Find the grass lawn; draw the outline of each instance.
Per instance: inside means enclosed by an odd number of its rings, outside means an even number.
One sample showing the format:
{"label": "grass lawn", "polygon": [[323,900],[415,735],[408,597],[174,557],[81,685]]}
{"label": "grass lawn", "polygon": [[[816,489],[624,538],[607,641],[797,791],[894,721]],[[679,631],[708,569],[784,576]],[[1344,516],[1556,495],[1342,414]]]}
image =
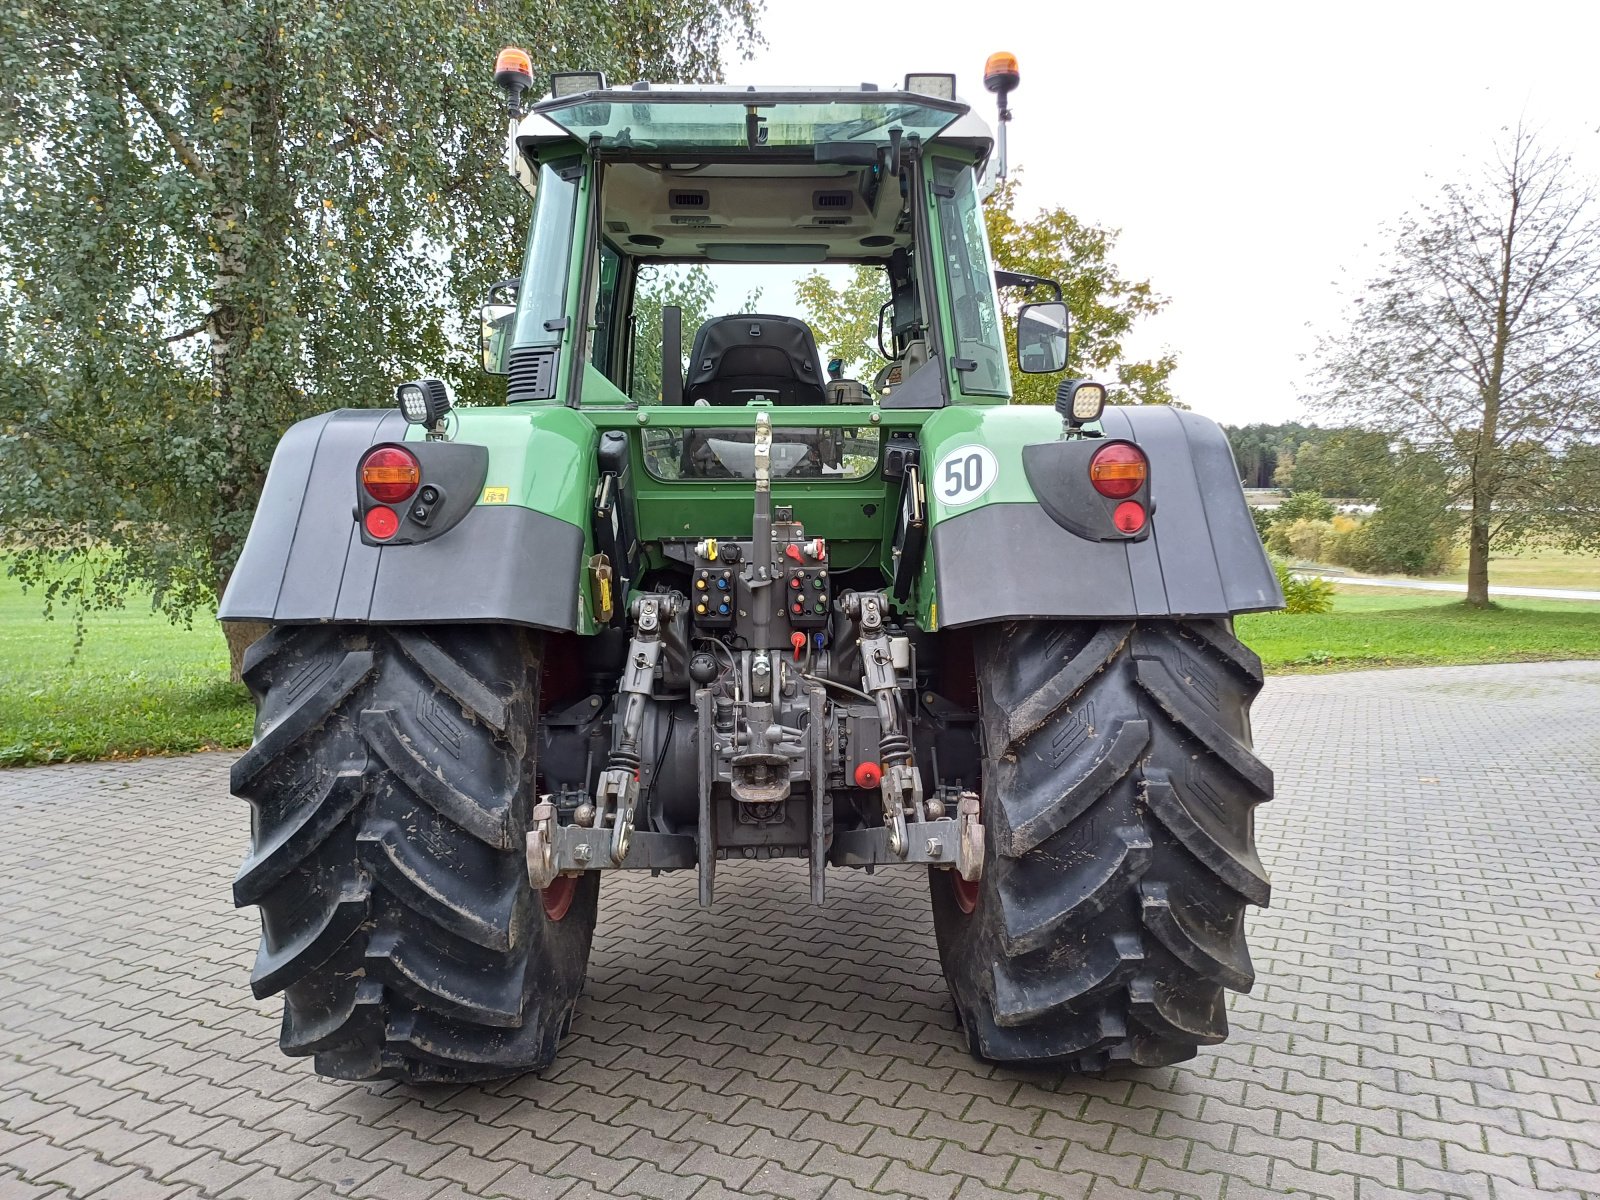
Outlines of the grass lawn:
{"label": "grass lawn", "polygon": [[1322,614],[1247,614],[1236,619],[1237,635],[1257,652],[1270,672],[1333,670],[1380,666],[1433,665],[1600,658],[1600,604],[1516,598],[1486,611],[1474,611],[1457,602],[1441,602],[1438,593],[1340,594],[1331,613]]}
{"label": "grass lawn", "polygon": [[[24,595],[16,583],[0,574],[0,767],[245,745],[251,733],[251,708],[243,687],[227,684],[225,640],[213,622],[201,621],[192,629],[177,628],[142,607],[90,617],[83,645],[74,658],[71,618],[43,621],[37,594]],[[1255,614],[1238,618],[1238,634],[1260,654],[1270,672],[1317,671],[1383,666],[1600,658],[1600,604],[1521,599],[1478,613],[1431,593],[1337,594],[1334,612],[1317,615]]]}
{"label": "grass lawn", "polygon": [[214,621],[198,618],[194,629],[174,627],[135,598],[123,612],[90,615],[81,648],[73,657],[74,627],[70,614],[44,621],[39,592],[24,593],[0,566],[0,766],[93,759],[243,745],[249,742],[252,720],[249,698],[243,687],[227,683],[228,658],[224,638]]}

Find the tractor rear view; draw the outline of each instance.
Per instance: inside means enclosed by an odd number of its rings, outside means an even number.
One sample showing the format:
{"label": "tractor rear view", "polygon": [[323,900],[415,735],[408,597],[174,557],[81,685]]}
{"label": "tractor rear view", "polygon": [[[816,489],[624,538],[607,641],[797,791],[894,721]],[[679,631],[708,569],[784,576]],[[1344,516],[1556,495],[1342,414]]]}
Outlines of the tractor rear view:
{"label": "tractor rear view", "polygon": [[[278,449],[221,617],[272,624],[244,665],[259,710],[254,744],[233,768],[232,789],[253,807],[252,844],[233,891],[262,914],[254,993],[283,996],[282,1047],[334,1078],[466,1081],[536,1070],[550,1063],[578,1005],[604,874],[690,871],[709,906],[720,862],[798,860],[820,904],[832,870],[908,866],[927,871],[941,964],[974,1055],[1092,1072],[1113,1063],[1172,1064],[1227,1036],[1224,991],[1252,986],[1244,910],[1269,900],[1251,815],[1273,784],[1251,747],[1249,711],[1262,671],[1231,630],[1233,614],[1281,606],[1221,430],[1199,415],[1167,408],[1107,408],[1100,384],[1064,378],[1055,410],[1011,405],[1011,370],[1063,372],[1068,313],[1054,282],[995,268],[979,208],[995,164],[994,139],[942,75],[909,75],[899,89],[609,86],[599,74],[562,73],[529,109],[527,57],[505,51],[496,69],[511,98],[510,172],[535,199],[521,275],[494,288],[482,312],[484,368],[506,376],[505,406],[457,408],[438,379],[402,383],[395,406],[327,413],[290,428]],[[861,380],[827,368],[807,323],[785,313],[737,312],[689,322],[658,281],[697,269],[726,297],[790,271],[866,266],[882,273],[878,366]],[[996,55],[988,79],[1005,104],[1016,63]],[[1000,295],[1020,302],[1008,348]]]}

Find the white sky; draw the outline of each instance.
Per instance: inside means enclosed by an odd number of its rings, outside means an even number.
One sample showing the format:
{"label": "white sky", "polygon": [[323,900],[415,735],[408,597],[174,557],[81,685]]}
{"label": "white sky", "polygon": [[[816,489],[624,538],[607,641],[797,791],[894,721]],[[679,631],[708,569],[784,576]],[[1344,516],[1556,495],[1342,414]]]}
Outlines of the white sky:
{"label": "white sky", "polygon": [[987,52],[1008,49],[1019,57],[1022,82],[1012,99],[1010,162],[1024,167],[1023,208],[1060,205],[1091,222],[1122,229],[1115,257],[1126,278],[1148,278],[1172,303],[1125,347],[1135,359],[1175,349],[1179,399],[1227,423],[1294,419],[1315,331],[1338,324],[1342,288],[1370,273],[1383,224],[1488,157],[1499,130],[1523,117],[1584,164],[1596,163],[1600,106],[1595,59],[1600,50],[1600,4],[1539,2],[1229,3],[1070,4],[1013,0],[918,0],[899,4],[806,0],[768,0],[762,26],[768,45],[751,61],[729,63],[731,83],[896,84],[907,71],[957,71],[961,96],[992,122],[994,104],[980,82]]}

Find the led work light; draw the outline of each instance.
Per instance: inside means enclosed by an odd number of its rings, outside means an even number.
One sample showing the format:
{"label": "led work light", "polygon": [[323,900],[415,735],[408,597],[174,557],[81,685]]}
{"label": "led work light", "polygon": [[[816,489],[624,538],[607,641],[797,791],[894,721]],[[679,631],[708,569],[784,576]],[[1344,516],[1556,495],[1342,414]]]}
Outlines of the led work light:
{"label": "led work light", "polygon": [[442,380],[430,378],[402,383],[396,390],[396,399],[404,419],[409,423],[431,429],[447,416],[453,405],[448,385]]}
{"label": "led work light", "polygon": [[603,91],[606,87],[605,76],[600,72],[556,72],[551,75],[551,96],[556,99],[594,91]]}
{"label": "led work light", "polygon": [[952,101],[956,100],[956,76],[952,73],[908,73],[904,78],[903,90],[908,93],[922,95],[941,100]]}
{"label": "led work light", "polygon": [[1055,410],[1073,428],[1100,418],[1106,402],[1107,394],[1103,384],[1087,380],[1067,380],[1058,385]]}

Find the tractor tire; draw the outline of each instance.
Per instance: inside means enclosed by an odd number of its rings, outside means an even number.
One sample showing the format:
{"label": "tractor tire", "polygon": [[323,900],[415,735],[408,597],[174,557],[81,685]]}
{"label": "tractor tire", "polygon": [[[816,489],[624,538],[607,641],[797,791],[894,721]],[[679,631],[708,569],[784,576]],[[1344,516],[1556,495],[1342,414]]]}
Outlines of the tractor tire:
{"label": "tractor tire", "polygon": [[943,969],[972,1054],[987,1061],[1046,1064],[1070,1071],[1096,1072],[1118,1063],[1153,1067],[1178,1062],[1227,1037],[1224,988],[1248,992],[1255,978],[1245,939],[1244,906],[1268,904],[1271,885],[1254,848],[1254,806],[1272,797],[1272,773],[1252,752],[1248,709],[1262,682],[1260,662],[1220,620],[1132,622],[1013,622],[981,630],[975,644],[983,765],[981,811],[987,834],[983,878],[969,885],[951,870],[930,870],[934,925]]}
{"label": "tractor tire", "polygon": [[257,998],[284,994],[280,1044],[285,1054],[313,1056],[317,1073],[338,1079],[467,1082],[537,1070],[551,1063],[581,990],[597,912],[598,876],[564,877],[540,894],[529,886],[523,844],[534,798],[541,645],[539,635],[508,626],[376,627],[284,626],[272,630],[246,653],[242,675],[258,706],[254,743],[232,768],[231,789],[253,808],[251,849],[234,882],[235,903],[259,906],[263,934],[250,983]]}

